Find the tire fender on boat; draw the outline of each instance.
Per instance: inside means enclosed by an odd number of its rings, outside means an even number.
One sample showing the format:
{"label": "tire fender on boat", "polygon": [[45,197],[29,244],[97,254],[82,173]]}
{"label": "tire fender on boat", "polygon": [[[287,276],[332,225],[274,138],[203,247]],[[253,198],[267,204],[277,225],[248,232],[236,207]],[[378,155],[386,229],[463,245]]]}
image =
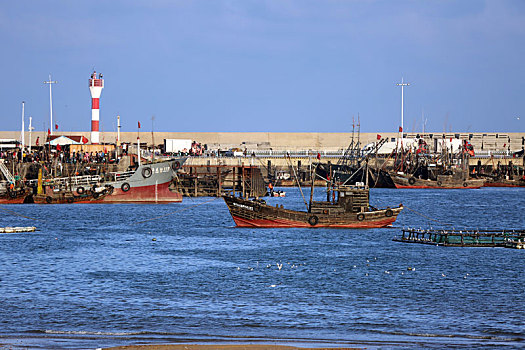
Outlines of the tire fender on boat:
{"label": "tire fender on boat", "polygon": [[408,181],[410,185],[414,185],[416,181],[416,178],[414,177],[410,177],[408,180]]}
{"label": "tire fender on boat", "polygon": [[77,194],[79,194],[79,195],[84,193],[85,191],[84,187],[81,186],[76,189]]}
{"label": "tire fender on boat", "polygon": [[387,208],[386,212],[385,210],[385,215],[386,217],[390,217],[393,216],[393,211],[389,208]]}
{"label": "tire fender on boat", "polygon": [[130,190],[130,186],[129,183],[123,183],[121,186],[121,190],[124,192],[126,192]]}
{"label": "tire fender on boat", "polygon": [[318,223],[319,219],[316,215],[315,215],[308,217],[308,223],[312,226],[314,226]]}
{"label": "tire fender on boat", "polygon": [[175,170],[175,171],[180,169],[181,165],[179,161],[175,161],[172,165],[172,169]]}
{"label": "tire fender on boat", "polygon": [[363,221],[365,217],[366,216],[362,213],[359,213],[357,216],[357,220],[359,221]]}
{"label": "tire fender on boat", "polygon": [[49,204],[52,203],[52,197],[51,196],[47,196],[45,200],[47,201],[45,202]]}
{"label": "tire fender on boat", "polygon": [[463,182],[463,187],[468,187],[468,183],[467,182]]}
{"label": "tire fender on boat", "polygon": [[148,178],[152,175],[152,171],[150,167],[146,167],[142,169],[142,175],[144,178]]}
{"label": "tire fender on boat", "polygon": [[437,185],[441,187],[442,186],[442,182],[441,181],[437,181]]}

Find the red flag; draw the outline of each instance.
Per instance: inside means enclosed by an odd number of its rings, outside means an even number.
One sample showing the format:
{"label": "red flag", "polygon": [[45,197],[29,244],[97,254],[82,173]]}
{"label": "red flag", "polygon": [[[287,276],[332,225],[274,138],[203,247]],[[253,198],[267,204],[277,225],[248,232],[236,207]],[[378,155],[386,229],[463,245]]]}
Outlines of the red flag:
{"label": "red flag", "polygon": [[51,135],[50,129],[48,127],[48,136]]}
{"label": "red flag", "polygon": [[56,151],[61,151],[61,146],[58,144],[56,148],[58,150]]}
{"label": "red flag", "polygon": [[399,132],[403,132],[403,129],[400,125],[399,130]]}
{"label": "red flag", "polygon": [[89,141],[88,140],[86,137],[82,136],[82,143],[85,144]]}
{"label": "red flag", "polygon": [[58,130],[58,124],[55,124],[55,130]]}
{"label": "red flag", "polygon": [[381,139],[381,135],[379,134],[377,134],[377,140],[380,140]]}
{"label": "red flag", "polygon": [[39,137],[37,137],[36,142],[36,146],[40,145],[39,144]]}
{"label": "red flag", "polygon": [[320,160],[321,158],[321,154],[319,153],[317,153],[317,159]]}
{"label": "red flag", "polygon": [[141,126],[140,121],[138,121],[138,127],[140,130]]}

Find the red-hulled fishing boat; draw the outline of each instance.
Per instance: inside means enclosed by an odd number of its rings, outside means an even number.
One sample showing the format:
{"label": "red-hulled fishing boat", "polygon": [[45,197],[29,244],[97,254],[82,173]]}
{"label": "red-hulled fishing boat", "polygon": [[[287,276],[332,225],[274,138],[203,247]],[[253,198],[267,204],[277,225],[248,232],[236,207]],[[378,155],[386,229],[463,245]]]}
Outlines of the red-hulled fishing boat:
{"label": "red-hulled fishing boat", "polygon": [[169,187],[176,173],[182,166],[187,158],[182,157],[172,159],[140,164],[134,170],[119,172],[111,172],[107,173],[103,176],[96,175],[92,176],[79,176],[49,179],[45,181],[44,186],[71,192],[75,197],[79,197],[91,191],[93,187],[97,187],[112,186],[112,192],[89,202],[114,203],[161,203],[182,202],[182,194],[176,191],[171,191]]}
{"label": "red-hulled fishing boat", "polygon": [[232,217],[238,227],[259,227],[263,228],[280,227],[304,227],[308,228],[315,227],[344,228],[374,228],[391,226],[403,208],[402,205],[392,208],[378,209],[369,205],[369,187],[364,186],[338,186],[333,188],[332,201],[313,201],[311,196],[308,211],[299,211],[270,206],[262,199],[248,199],[227,195],[223,196]]}
{"label": "red-hulled fishing boat", "polygon": [[0,204],[19,204],[24,203],[24,200],[25,202],[27,196],[28,196],[32,193],[30,188],[25,188],[11,189],[8,187],[6,191],[1,193],[0,194]]}

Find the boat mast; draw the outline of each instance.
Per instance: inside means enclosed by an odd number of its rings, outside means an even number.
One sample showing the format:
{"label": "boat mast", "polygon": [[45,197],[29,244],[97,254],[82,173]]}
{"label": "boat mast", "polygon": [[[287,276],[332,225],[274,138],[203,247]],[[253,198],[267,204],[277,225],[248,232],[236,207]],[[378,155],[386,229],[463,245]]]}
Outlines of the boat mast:
{"label": "boat mast", "polygon": [[21,145],[22,153],[25,146],[25,135],[24,131],[25,131],[24,117],[25,101],[22,101],[22,112],[21,129]]}
{"label": "boat mast", "polygon": [[29,149],[29,153],[31,153],[32,136],[32,130],[34,130],[34,128],[32,126],[32,118],[30,115],[29,120],[29,125],[28,129],[29,133],[29,143],[28,145]]}
{"label": "boat mast", "polygon": [[315,168],[312,172],[312,166],[310,171],[311,181],[311,190],[309,203],[308,208],[308,212],[311,212],[311,208],[313,201],[314,189],[314,185],[315,181],[316,171],[318,164],[316,164]]}

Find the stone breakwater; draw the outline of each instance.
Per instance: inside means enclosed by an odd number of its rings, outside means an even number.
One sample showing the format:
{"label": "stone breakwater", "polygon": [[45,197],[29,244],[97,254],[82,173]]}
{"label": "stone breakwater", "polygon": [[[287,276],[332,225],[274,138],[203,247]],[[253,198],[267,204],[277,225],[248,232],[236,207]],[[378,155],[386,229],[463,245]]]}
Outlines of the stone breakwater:
{"label": "stone breakwater", "polygon": [[[345,149],[352,140],[352,133],[333,133],[301,132],[295,133],[283,132],[165,132],[140,132],[141,142],[150,145],[154,141],[156,145],[162,144],[164,139],[189,139],[207,145],[208,149],[218,149],[225,150],[233,148],[285,150],[319,150],[334,151]],[[412,138],[421,135],[429,145],[433,144],[434,140],[455,138],[469,140],[476,150],[495,151],[510,150],[514,151],[521,150],[525,143],[525,132],[482,132],[472,133],[450,132],[446,133],[440,132],[431,132],[423,134],[415,132],[403,134],[405,138]],[[377,141],[377,136],[390,139],[398,137],[399,133],[385,132],[353,134],[355,142],[359,136],[360,143],[364,145]],[[116,132],[100,132],[100,142],[110,144],[116,141]],[[137,132],[121,132],[121,142],[136,143],[137,137]],[[0,131],[0,139],[20,139],[20,131]],[[34,147],[37,137],[43,143],[47,136],[47,131],[32,132],[32,144]],[[68,135],[83,136],[89,139],[90,132],[71,131],[73,132],[55,132],[56,135]],[[29,144],[29,136],[26,131],[26,144]]]}

